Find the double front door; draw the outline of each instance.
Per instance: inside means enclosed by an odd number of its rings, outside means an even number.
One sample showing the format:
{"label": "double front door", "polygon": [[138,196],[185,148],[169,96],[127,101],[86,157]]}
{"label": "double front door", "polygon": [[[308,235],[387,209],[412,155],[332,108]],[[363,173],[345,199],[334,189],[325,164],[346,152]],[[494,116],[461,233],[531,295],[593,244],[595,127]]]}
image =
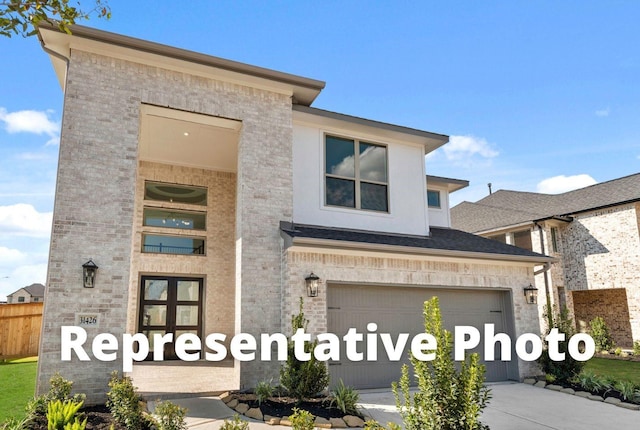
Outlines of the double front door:
{"label": "double front door", "polygon": [[[148,358],[152,358],[154,335],[159,334],[173,333],[175,339],[183,333],[192,333],[201,338],[202,328],[203,278],[155,276],[143,276],[141,280],[141,299],[139,317],[139,331],[148,337],[150,346],[150,353]],[[164,359],[177,359],[172,342],[164,345]]]}

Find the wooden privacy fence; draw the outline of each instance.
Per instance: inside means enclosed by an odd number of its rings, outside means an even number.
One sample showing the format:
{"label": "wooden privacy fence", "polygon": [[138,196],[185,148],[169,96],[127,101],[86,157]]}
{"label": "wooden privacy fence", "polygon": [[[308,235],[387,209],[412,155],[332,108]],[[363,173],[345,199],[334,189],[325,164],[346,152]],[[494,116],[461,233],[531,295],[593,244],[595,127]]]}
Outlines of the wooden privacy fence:
{"label": "wooden privacy fence", "polygon": [[14,304],[0,305],[0,360],[13,359],[39,355],[38,352],[41,330],[43,307],[43,303],[26,303],[22,304]]}

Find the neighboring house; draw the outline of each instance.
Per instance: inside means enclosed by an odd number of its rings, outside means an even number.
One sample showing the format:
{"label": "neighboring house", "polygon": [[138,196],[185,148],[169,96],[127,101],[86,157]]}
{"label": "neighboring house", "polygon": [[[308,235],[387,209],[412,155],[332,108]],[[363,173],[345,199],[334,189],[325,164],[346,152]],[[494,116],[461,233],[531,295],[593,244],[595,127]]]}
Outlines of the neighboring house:
{"label": "neighboring house", "polygon": [[35,283],[28,286],[22,288],[8,295],[7,296],[7,304],[23,303],[43,302],[45,293],[45,286],[39,283]]}
{"label": "neighboring house", "polygon": [[579,329],[587,331],[589,322],[597,316],[603,317],[611,330],[616,344],[622,347],[631,347],[634,340],[640,340],[640,173],[556,195],[500,190],[474,203],[464,202],[451,209],[453,227],[499,241],[552,256],[557,259],[548,272],[542,271],[536,275],[536,284],[543,299],[538,301],[541,308],[548,302],[560,309],[566,305],[573,314]]}
{"label": "neighboring house", "polygon": [[[290,322],[302,296],[311,334],[330,332],[343,336],[352,327],[365,334],[369,322],[377,323],[379,333],[423,332],[422,302],[438,294],[447,326],[491,323],[513,337],[539,329],[537,308],[525,302],[523,289],[534,281],[533,267],[551,261],[549,257],[450,229],[448,195],[468,182],[425,175],[425,156],[449,141],[447,136],[310,107],[324,86],[322,82],[88,28],[75,26],[71,36],[50,28],[40,29],[40,38],[53,63],[65,95],[43,335],[39,363],[39,392],[56,370],[75,382],[74,388],[87,393],[89,402],[102,401],[110,371],[122,368],[120,361],[60,362],[60,326],[86,325],[89,341],[99,333],[194,333],[203,338],[210,333],[233,334],[290,334]],[[171,344],[166,346],[167,361],[135,363],[131,376],[142,392],[207,392],[254,387],[260,380],[278,379],[279,361],[176,362]],[[387,361],[380,352],[378,361],[329,362],[331,378],[358,387],[387,387],[399,377],[400,363]],[[531,362],[487,362],[489,380],[519,379],[536,371]],[[83,288],[82,265],[90,259],[98,265],[94,288]],[[312,272],[320,277],[318,296],[308,297],[305,280]]]}

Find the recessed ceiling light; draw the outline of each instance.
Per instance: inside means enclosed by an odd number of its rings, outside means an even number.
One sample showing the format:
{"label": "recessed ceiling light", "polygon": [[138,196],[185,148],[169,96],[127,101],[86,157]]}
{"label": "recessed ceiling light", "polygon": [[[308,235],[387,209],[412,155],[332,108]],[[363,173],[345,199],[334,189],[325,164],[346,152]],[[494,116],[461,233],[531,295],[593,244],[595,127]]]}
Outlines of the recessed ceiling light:
{"label": "recessed ceiling light", "polygon": [[185,136],[189,136],[189,132],[184,132],[183,135]]}

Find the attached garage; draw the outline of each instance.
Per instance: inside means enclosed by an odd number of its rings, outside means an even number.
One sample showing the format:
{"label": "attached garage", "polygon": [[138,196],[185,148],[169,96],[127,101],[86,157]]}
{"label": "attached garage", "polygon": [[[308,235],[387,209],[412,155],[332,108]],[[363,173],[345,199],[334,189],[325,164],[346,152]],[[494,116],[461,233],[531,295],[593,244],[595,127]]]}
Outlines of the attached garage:
{"label": "attached garage", "polygon": [[[351,327],[362,333],[368,333],[367,324],[372,322],[378,324],[377,333],[390,333],[395,343],[399,333],[409,333],[411,339],[414,335],[424,332],[422,309],[424,301],[438,295],[445,328],[452,331],[456,325],[474,326],[483,333],[485,324],[489,323],[494,324],[496,333],[501,332],[508,333],[513,340],[514,325],[510,290],[424,287],[414,287],[344,284],[328,284],[327,289],[327,315],[328,331],[342,337]],[[361,389],[368,388],[388,388],[393,381],[399,380],[402,363],[408,362],[407,353],[401,362],[393,362],[389,360],[381,342],[378,337],[378,361],[366,361],[354,362],[347,360],[342,352],[340,362],[329,363],[332,384],[336,384],[341,378],[348,385]],[[518,378],[517,359],[507,362],[498,361],[484,362],[487,369],[486,375],[487,381],[499,381]],[[482,341],[480,347],[475,350],[483,358]],[[496,358],[500,357],[500,350],[496,347]],[[360,346],[359,352],[365,348]]]}

